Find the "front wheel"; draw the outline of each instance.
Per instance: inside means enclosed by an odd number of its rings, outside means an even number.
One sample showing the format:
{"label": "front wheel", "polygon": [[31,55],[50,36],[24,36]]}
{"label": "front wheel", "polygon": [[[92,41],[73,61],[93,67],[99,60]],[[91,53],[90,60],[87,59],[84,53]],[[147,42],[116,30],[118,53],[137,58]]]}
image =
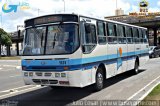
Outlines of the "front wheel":
{"label": "front wheel", "polygon": [[98,68],[96,75],[96,79],[95,88],[96,91],[101,91],[99,90],[103,89],[104,83],[104,78],[103,69],[102,68]]}

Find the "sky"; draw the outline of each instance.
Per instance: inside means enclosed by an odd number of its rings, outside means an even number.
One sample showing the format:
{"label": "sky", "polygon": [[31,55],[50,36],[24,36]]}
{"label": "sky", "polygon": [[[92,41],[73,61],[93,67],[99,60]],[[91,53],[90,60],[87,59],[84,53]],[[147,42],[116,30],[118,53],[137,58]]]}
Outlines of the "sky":
{"label": "sky", "polygon": [[[0,28],[2,28],[6,31],[8,32],[12,32],[17,30],[17,25],[24,25],[24,20],[35,17],[45,15],[59,13],[74,13],[83,15],[88,16],[99,18],[103,18],[106,16],[114,16],[115,14],[116,4],[116,0],[0,0]],[[139,2],[143,0],[117,0],[117,7],[123,9],[125,14],[127,14],[130,12],[139,12]],[[149,3],[149,7],[148,7],[150,12],[160,12],[160,0],[147,0]],[[8,6],[9,5],[16,5],[20,3],[20,6],[19,6],[18,7],[16,12],[11,11],[13,12],[6,13],[2,11],[2,7],[6,2]],[[21,6],[26,4],[29,8],[27,9],[23,9],[23,10],[19,7]],[[64,2],[65,4],[65,12],[64,9]]]}

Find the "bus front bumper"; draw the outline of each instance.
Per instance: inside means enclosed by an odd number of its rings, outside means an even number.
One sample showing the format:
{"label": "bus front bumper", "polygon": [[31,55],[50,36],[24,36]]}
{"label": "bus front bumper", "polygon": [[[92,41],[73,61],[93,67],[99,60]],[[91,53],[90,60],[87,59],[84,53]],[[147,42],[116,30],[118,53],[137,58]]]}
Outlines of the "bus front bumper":
{"label": "bus front bumper", "polygon": [[85,84],[83,84],[81,73],[83,71],[79,70],[75,70],[77,71],[73,71],[57,72],[38,72],[26,71],[22,71],[24,81],[26,85],[37,85],[52,86],[58,86],[73,87],[83,87],[87,85]]}

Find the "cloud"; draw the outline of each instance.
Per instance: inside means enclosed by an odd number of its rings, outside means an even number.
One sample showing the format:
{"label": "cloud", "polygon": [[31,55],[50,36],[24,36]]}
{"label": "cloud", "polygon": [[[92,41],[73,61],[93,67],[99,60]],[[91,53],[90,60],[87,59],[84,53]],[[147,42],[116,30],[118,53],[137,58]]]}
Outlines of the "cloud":
{"label": "cloud", "polygon": [[149,8],[148,11],[151,12],[159,12],[160,10],[160,8],[156,7],[154,8]]}
{"label": "cloud", "polygon": [[[3,28],[7,31],[11,32],[16,30],[16,26],[19,25],[23,25],[25,20],[28,18],[32,18],[37,16],[40,15],[44,15],[58,13],[64,13],[64,2],[65,4],[65,13],[75,13],[84,15],[88,16],[104,18],[106,16],[111,16],[115,15],[116,4],[116,0],[65,0],[65,2],[62,0],[20,0],[15,2],[15,0],[9,0],[7,1],[11,4],[13,4],[21,2],[25,2],[29,3],[30,9],[28,10],[23,10],[23,11],[19,9],[18,12],[14,13],[9,13],[7,14],[3,13]],[[122,8],[127,14],[131,6],[130,3],[125,0],[118,0],[118,8]],[[1,7],[3,3],[5,3],[4,1],[1,5]],[[131,7],[133,8],[135,8],[136,7]]]}
{"label": "cloud", "polygon": [[134,5],[130,6],[132,7],[133,12],[138,12],[139,11],[139,7]]}
{"label": "cloud", "polygon": [[160,0],[157,2],[157,5],[160,6]]}

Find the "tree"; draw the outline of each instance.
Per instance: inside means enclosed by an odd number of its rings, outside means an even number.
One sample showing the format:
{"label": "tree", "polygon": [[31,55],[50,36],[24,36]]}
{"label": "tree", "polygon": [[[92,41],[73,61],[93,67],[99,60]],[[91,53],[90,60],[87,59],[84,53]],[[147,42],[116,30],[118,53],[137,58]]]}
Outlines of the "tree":
{"label": "tree", "polygon": [[1,45],[10,46],[12,43],[10,35],[1,28],[0,29],[0,43]]}

